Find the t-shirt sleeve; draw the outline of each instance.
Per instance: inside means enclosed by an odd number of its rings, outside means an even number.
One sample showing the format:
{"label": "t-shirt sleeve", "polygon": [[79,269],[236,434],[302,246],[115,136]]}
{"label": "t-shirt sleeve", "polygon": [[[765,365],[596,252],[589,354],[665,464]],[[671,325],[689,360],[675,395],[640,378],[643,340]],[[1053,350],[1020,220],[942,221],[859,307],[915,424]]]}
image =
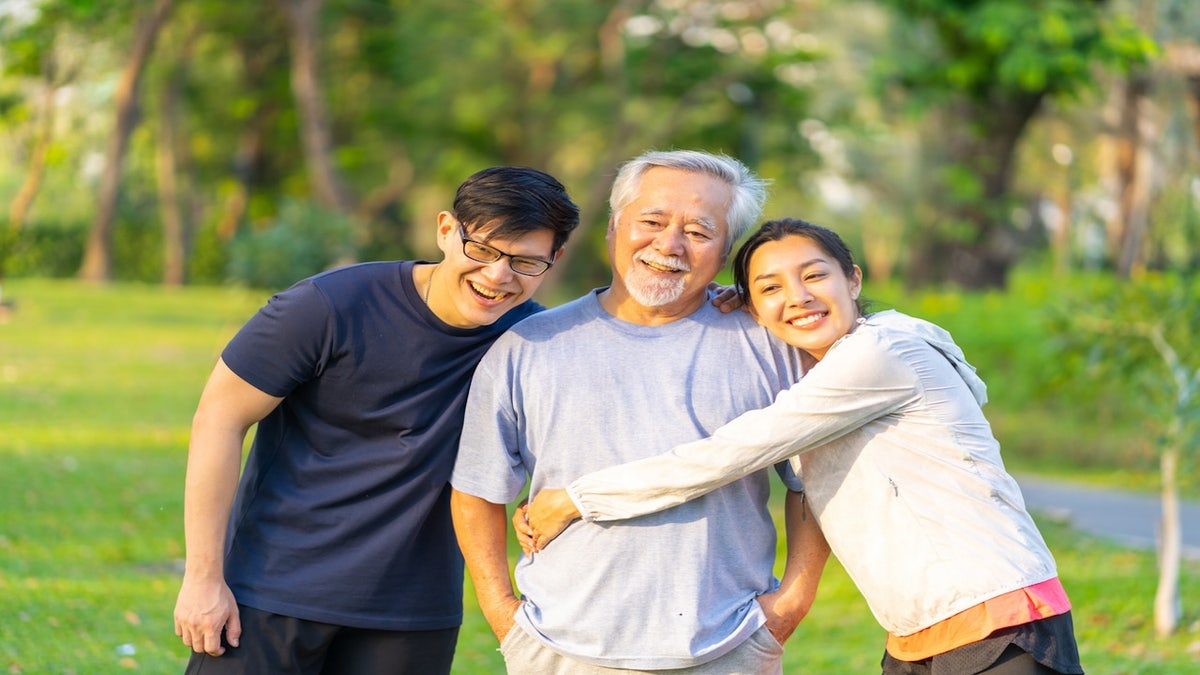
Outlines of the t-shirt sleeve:
{"label": "t-shirt sleeve", "polygon": [[502,337],[480,363],[474,374],[467,402],[462,434],[451,483],[455,490],[496,503],[509,503],[516,499],[525,484],[527,474],[520,450],[517,417],[513,401],[511,371]]}
{"label": "t-shirt sleeve", "polygon": [[332,323],[330,306],[321,291],[308,279],[274,296],[239,331],[222,352],[222,359],[230,369],[247,382],[269,395],[283,397],[301,384],[319,375],[327,362],[332,340]]}
{"label": "t-shirt sleeve", "polygon": [[918,394],[920,383],[912,368],[875,339],[864,336],[830,352],[826,359],[790,388],[782,392],[769,407],[746,412],[715,431],[711,437],[678,446],[661,455],[593,472],[577,479],[566,488],[585,520],[618,520],[654,512],[688,501],[772,464],[825,444],[899,408]]}

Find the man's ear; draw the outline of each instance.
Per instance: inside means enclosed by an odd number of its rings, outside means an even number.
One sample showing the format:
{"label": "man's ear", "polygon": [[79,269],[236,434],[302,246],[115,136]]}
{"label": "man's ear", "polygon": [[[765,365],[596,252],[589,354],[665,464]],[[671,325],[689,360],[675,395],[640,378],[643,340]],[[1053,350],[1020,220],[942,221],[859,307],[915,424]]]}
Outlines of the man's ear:
{"label": "man's ear", "polygon": [[439,239],[454,232],[459,222],[455,216],[450,211],[440,211],[437,217],[437,234]]}
{"label": "man's ear", "polygon": [[452,213],[448,211],[440,211],[437,217],[436,240],[438,247],[442,252],[444,256],[449,254],[453,251],[454,241],[458,224],[458,221]]}

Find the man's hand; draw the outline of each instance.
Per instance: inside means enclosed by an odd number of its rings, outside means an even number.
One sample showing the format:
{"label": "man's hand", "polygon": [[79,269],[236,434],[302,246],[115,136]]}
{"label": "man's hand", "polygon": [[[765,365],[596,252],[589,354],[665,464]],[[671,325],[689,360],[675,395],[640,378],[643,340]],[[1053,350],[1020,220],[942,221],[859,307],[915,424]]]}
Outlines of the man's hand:
{"label": "man's hand", "polygon": [[526,519],[533,536],[533,552],[541,550],[573,521],[581,515],[565,490],[556,488],[539,490],[527,507]]}
{"label": "man's hand", "polygon": [[234,596],[224,581],[194,581],[185,574],[174,612],[175,634],[182,638],[183,643],[197,653],[206,653],[215,657],[222,655],[226,649],[221,643],[222,631],[229,646],[236,648],[239,644],[241,632],[240,615]]}
{"label": "man's hand", "polygon": [[515,625],[515,616],[524,601],[512,596],[485,605],[481,603],[480,609],[496,637],[501,644]]}
{"label": "man's hand", "polygon": [[708,289],[716,294],[711,302],[715,306],[723,313],[728,313],[740,308],[743,304],[740,296],[734,286],[724,286],[720,285],[715,282],[710,282]]}

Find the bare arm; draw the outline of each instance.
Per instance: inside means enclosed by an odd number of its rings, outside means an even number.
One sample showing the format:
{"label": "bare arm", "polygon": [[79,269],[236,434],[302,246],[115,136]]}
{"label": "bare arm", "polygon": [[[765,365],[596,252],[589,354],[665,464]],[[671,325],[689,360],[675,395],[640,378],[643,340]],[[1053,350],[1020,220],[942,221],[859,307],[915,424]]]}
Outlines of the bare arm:
{"label": "bare arm", "polygon": [[242,631],[235,599],[224,580],[223,563],[227,523],[239,477],[244,439],[249,429],[277,406],[281,399],[262,392],[237,376],[219,360],[204,389],[193,420],[188,454],[184,510],[186,553],[185,571],[174,614],[176,635],[196,652],[219,656],[225,651],[220,642],[223,629],[230,646],[237,646]]}
{"label": "bare arm", "polygon": [[785,524],[787,557],[784,575],[779,588],[774,592],[762,595],[758,599],[768,619],[767,626],[781,645],[790,637],[801,620],[807,615],[815,598],[821,576],[830,552],[829,547],[815,517],[808,512],[802,493],[788,492],[785,504]]}
{"label": "bare arm", "polygon": [[498,504],[452,489],[451,509],[456,535],[472,580],[481,610],[498,640],[502,641],[513,627],[515,614],[521,603],[517,597],[511,580],[507,552],[507,530],[508,516],[504,504]]}

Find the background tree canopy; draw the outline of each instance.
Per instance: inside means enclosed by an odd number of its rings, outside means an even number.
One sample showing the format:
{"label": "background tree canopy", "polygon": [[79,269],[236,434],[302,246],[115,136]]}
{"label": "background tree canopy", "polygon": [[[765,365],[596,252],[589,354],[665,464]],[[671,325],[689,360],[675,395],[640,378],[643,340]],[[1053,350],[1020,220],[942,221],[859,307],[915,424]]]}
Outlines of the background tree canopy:
{"label": "background tree canopy", "polygon": [[735,155],[774,182],[766,216],[799,216],[837,228],[860,252],[872,279],[1003,287],[1013,266],[1029,260],[1056,259],[1062,269],[1107,269],[1125,277],[1156,268],[1195,269],[1200,231],[1196,218],[1200,24],[1185,1],[1088,0],[621,0],[610,3],[551,0],[275,0],[271,2],[12,0],[0,8],[0,195],[10,207],[0,238],[0,279],[5,274],[161,281],[168,284],[237,282],[274,287],[349,260],[433,256],[433,219],[465,176],[490,164],[523,164],[545,169],[562,179],[583,209],[585,223],[546,292],[571,294],[607,281],[603,236],[608,186],[618,164],[648,148],[700,148]]}

